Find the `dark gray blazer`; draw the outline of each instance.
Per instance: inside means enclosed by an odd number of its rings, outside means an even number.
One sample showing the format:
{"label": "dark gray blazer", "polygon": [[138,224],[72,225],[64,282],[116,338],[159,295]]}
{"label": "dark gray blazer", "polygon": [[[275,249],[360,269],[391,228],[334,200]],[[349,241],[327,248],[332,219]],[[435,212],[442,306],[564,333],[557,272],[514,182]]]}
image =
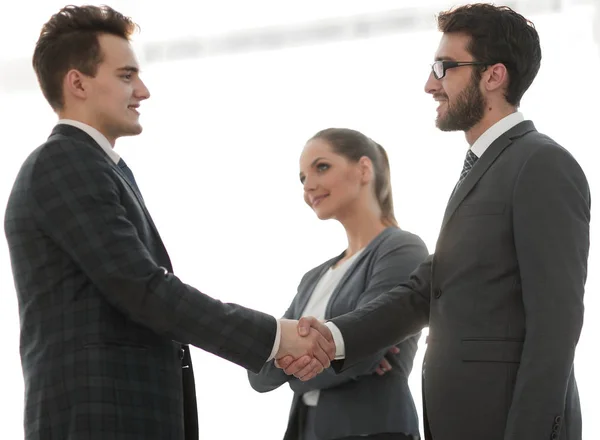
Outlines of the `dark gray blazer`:
{"label": "dark gray blazer", "polygon": [[429,323],[430,336],[425,360],[424,385],[427,437],[436,440],[478,439],[493,440],[581,440],[581,415],[573,368],[573,358],[583,322],[583,299],[589,247],[590,193],[586,178],[574,158],[554,141],[536,131],[531,121],[524,121],[500,136],[481,157],[448,203],[435,253],[414,272],[409,280],[355,312],[331,320],[340,328],[345,341],[346,359],[343,363],[336,362],[335,368],[348,369],[364,358],[419,331]]}
{"label": "dark gray blazer", "polygon": [[224,304],[183,283],[173,274],[169,257],[140,195],[136,193],[119,168],[85,132],[71,126],[58,125],[48,140],[26,159],[15,181],[5,214],[5,227],[18,299],[21,326],[20,347],[25,388],[25,440],[154,440],[195,440],[198,436],[195,391],[188,344],[192,344],[258,373],[269,357],[276,334],[276,322],[273,317],[232,304]]}
{"label": "dark gray blazer", "polygon": [[[297,439],[296,413],[299,400],[304,393],[311,390],[321,390],[317,407],[316,428],[319,438],[324,440],[384,432],[399,432],[419,436],[417,415],[407,380],[412,368],[417,346],[418,336],[407,339],[399,345],[399,354],[386,356],[393,368],[382,377],[374,373],[389,348],[384,346],[338,376],[331,368],[306,383],[286,375],[271,362],[266,364],[259,374],[248,373],[250,383],[254,389],[260,392],[271,391],[288,382],[294,393],[289,422],[285,440]],[[394,227],[386,229],[370,242],[349,268],[331,296],[326,309],[326,319],[346,313],[362,306],[399,283],[408,279],[409,274],[427,257],[427,248],[418,236]],[[344,253],[311,270],[302,278],[297,294],[284,317],[292,319],[300,318],[321,276],[334,264],[343,257]]]}

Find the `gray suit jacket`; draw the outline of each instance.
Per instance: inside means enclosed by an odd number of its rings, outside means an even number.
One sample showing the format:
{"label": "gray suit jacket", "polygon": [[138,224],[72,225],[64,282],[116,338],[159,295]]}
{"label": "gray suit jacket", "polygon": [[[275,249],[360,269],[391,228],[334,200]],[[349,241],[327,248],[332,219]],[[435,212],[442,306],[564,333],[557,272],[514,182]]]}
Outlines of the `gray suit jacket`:
{"label": "gray suit jacket", "polygon": [[536,131],[532,122],[525,120],[501,136],[483,154],[449,202],[443,221],[435,253],[412,274],[411,279],[353,313],[332,319],[344,336],[347,359],[335,368],[347,369],[375,351],[412,335],[429,323],[430,333],[424,373],[424,394],[427,414],[426,435],[435,440],[479,439],[496,440],[581,440],[581,415],[573,368],[573,358],[583,322],[583,299],[589,245],[590,197],[588,184],[582,170],[570,154],[551,139]]}
{"label": "gray suit jacket", "polygon": [[173,273],[168,255],[142,199],[133,189],[119,168],[85,132],[70,126],[58,124],[49,140],[27,158],[17,176],[5,213],[5,227],[18,299],[21,325],[20,346],[25,388],[25,439],[30,440],[92,440],[96,439],[137,440],[194,439],[198,436],[193,377],[187,344],[192,344],[258,373],[269,356],[276,335],[276,322],[273,317],[232,304],[224,304],[181,282]]}
{"label": "gray suit jacket", "polygon": [[[286,440],[297,439],[298,428],[295,423],[298,402],[303,394],[311,390],[321,390],[317,407],[316,424],[317,433],[322,440],[386,432],[400,432],[418,436],[418,418],[407,382],[417,348],[418,335],[398,345],[400,349],[399,354],[387,357],[393,368],[382,377],[374,373],[389,347],[382,347],[375,353],[338,375],[330,368],[312,380],[304,382],[286,375],[271,362],[266,364],[259,374],[248,373],[250,383],[254,389],[260,392],[270,391],[288,382],[294,393],[288,428],[285,436]],[[378,235],[354,261],[332,294],[326,309],[326,319],[346,313],[362,306],[399,283],[408,279],[409,274],[427,257],[427,248],[418,236],[391,226]],[[341,254],[306,273],[302,279],[296,296],[284,317],[292,319],[300,318],[321,276],[345,254]]]}

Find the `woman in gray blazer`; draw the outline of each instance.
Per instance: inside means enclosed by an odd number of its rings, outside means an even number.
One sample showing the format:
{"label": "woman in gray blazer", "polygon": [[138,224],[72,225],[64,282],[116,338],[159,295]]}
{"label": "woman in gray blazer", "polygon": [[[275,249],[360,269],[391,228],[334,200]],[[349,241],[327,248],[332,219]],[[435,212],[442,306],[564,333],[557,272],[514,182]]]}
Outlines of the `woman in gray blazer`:
{"label": "woman in gray blazer", "polygon": [[[284,317],[294,319],[307,315],[327,319],[350,312],[407,279],[412,271],[427,257],[427,249],[420,237],[400,229],[394,217],[388,157],[384,149],[361,133],[350,129],[331,128],[319,132],[307,142],[300,159],[300,179],[304,187],[304,199],[320,219],[337,219],[346,230],[348,245],[345,251],[306,273],[300,283],[297,294]],[[353,439],[402,440],[419,438],[418,419],[408,382],[420,334],[416,335],[395,347],[389,347],[341,374],[335,374],[330,368],[310,381],[303,382],[277,368],[272,361],[266,364],[259,374],[247,373],[251,386],[259,392],[272,391],[287,382],[295,393],[284,440],[314,440]]]}

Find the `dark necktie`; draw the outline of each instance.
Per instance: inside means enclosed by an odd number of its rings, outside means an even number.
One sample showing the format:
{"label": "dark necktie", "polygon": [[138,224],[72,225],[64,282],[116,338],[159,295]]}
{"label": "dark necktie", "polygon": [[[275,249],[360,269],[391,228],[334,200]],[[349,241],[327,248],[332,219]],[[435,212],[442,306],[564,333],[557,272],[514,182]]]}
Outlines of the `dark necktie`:
{"label": "dark necktie", "polygon": [[459,180],[456,185],[452,193],[451,198],[460,186],[479,158],[477,156],[470,148],[467,152],[464,162],[462,171],[461,172]]}
{"label": "dark necktie", "polygon": [[127,179],[139,195],[141,196],[141,192],[138,187],[133,174],[131,170],[127,165],[123,159],[120,159],[117,165],[118,165],[125,175]]}
{"label": "dark necktie", "polygon": [[470,171],[478,159],[477,155],[474,154],[470,148],[467,153],[464,161],[463,168],[461,172],[459,182],[462,182],[466,176]]}

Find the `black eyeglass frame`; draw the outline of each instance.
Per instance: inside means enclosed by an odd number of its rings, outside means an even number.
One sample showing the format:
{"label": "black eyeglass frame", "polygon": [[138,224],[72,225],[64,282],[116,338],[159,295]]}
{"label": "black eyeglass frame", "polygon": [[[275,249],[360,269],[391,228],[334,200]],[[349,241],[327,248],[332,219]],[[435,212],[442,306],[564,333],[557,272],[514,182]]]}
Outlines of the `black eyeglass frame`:
{"label": "black eyeglass frame", "polygon": [[[494,63],[482,62],[479,61],[463,62],[447,60],[437,60],[431,65],[431,69],[434,76],[437,80],[444,78],[448,69],[464,66],[489,66]],[[441,76],[436,71],[436,66],[441,66]]]}

